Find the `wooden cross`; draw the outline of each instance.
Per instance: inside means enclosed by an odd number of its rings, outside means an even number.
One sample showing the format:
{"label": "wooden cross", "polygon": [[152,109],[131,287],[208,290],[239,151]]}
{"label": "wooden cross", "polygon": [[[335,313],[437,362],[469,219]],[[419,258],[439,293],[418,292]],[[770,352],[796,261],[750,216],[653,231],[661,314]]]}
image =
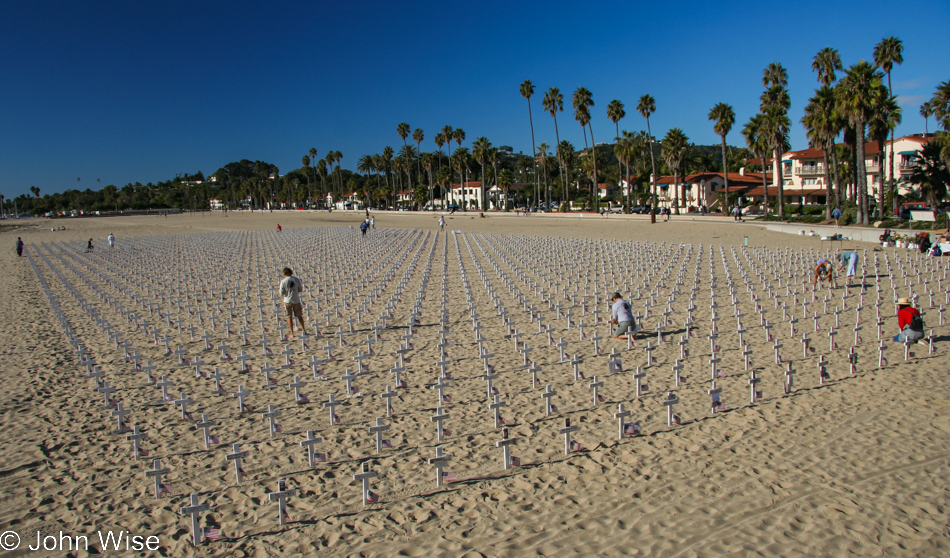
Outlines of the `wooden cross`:
{"label": "wooden cross", "polygon": [[[443,454],[442,447],[437,445],[435,457],[428,458],[428,463],[434,466],[437,474],[436,483],[436,487],[441,487],[445,481],[450,482],[454,481],[454,473],[443,473],[443,469],[446,467],[447,463],[451,458],[451,456]],[[452,480],[448,480],[450,476]]]}
{"label": "wooden cross", "polygon": [[187,411],[187,405],[195,402],[191,399],[186,397],[185,394],[186,392],[182,390],[180,393],[180,399],[173,401],[173,403],[180,406],[181,408],[182,419],[191,420],[191,415]]}
{"label": "wooden cross", "polygon": [[497,393],[497,389],[492,386],[492,380],[497,379],[499,374],[495,374],[489,371],[481,378],[486,381],[487,391],[487,397],[490,398]]}
{"label": "wooden cross", "polygon": [[199,504],[198,501],[199,496],[196,492],[190,495],[190,505],[180,508],[180,515],[190,515],[191,517],[193,538],[193,546],[199,546],[201,539],[201,531],[199,521],[199,514],[203,512],[209,511],[210,507],[208,504]]}
{"label": "wooden cross", "polygon": [[824,355],[819,355],[819,359],[817,364],[819,371],[819,384],[822,385],[826,379],[830,380],[830,376],[826,368],[827,363],[824,359]]}
{"label": "wooden cross", "polygon": [[133,428],[132,432],[126,435],[127,438],[132,441],[133,447],[133,452],[134,460],[138,460],[140,456],[147,456],[149,452],[141,449],[140,444],[141,440],[146,439],[148,436],[146,432],[140,430],[139,426],[136,424]]}
{"label": "wooden cross", "polygon": [[116,405],[115,401],[111,398],[110,394],[115,392],[117,389],[109,385],[107,381],[104,381],[100,387],[96,388],[96,390],[103,394],[104,400],[104,405],[103,409],[108,410],[114,408]]}
{"label": "wooden cross", "polygon": [[489,409],[494,411],[494,417],[495,429],[499,428],[507,422],[502,418],[500,413],[500,409],[506,406],[505,402],[500,401],[500,396],[496,392],[493,396],[493,402],[489,404]]}
{"label": "wooden cross", "polygon": [[594,375],[592,379],[593,380],[589,385],[589,389],[591,389],[593,394],[593,403],[595,407],[599,402],[603,401],[603,397],[599,395],[599,388],[604,387],[604,382],[599,380],[597,375]]}
{"label": "wooden cross", "polygon": [[124,417],[130,414],[130,410],[123,409],[121,402],[116,404],[116,410],[111,411],[111,415],[117,419],[117,428],[111,433],[116,434],[124,434],[129,430],[124,421]]}
{"label": "wooden cross", "polygon": [[503,428],[501,440],[496,441],[496,447],[503,449],[503,459],[504,469],[507,470],[514,466],[520,466],[520,459],[511,457],[510,446],[517,440],[509,437],[508,428]]}
{"label": "wooden cross", "polygon": [[171,487],[162,483],[162,477],[170,473],[170,468],[161,468],[161,460],[157,458],[153,460],[153,470],[146,470],[145,474],[147,478],[153,478],[154,484],[154,494],[156,499],[160,499],[163,492],[164,493],[171,493]]}
{"label": "wooden cross", "polygon": [[633,373],[633,378],[635,381],[636,393],[636,397],[639,398],[643,392],[648,390],[648,386],[644,385],[642,382],[645,377],[646,377],[646,373],[641,370],[641,367],[638,366],[634,374]]}
{"label": "wooden cross", "polygon": [[279,387],[276,379],[270,379],[270,373],[276,371],[277,369],[270,367],[269,363],[265,361],[264,366],[262,366],[260,370],[264,375],[264,380],[263,389],[273,389]]}
{"label": "wooden cross", "polygon": [[384,399],[386,408],[386,416],[391,418],[392,414],[392,398],[397,394],[391,390],[391,385],[386,385],[386,391],[379,396]]}
{"label": "wooden cross", "polygon": [[550,384],[546,384],[546,391],[541,395],[545,400],[545,415],[550,416],[552,412],[557,412],[557,407],[553,405],[551,399],[557,395],[557,391],[553,390],[552,389]]}
{"label": "wooden cross", "polygon": [[572,365],[574,381],[578,381],[585,378],[579,369],[579,365],[585,362],[579,358],[577,354],[573,354],[573,358],[568,362]]}
{"label": "wooden cross", "polygon": [[217,437],[211,436],[210,433],[210,428],[216,424],[216,422],[208,419],[206,414],[202,414],[201,421],[195,424],[195,430],[199,429],[203,430],[203,437],[206,450],[210,450],[210,445],[219,443]]}
{"label": "wooden cross", "polygon": [[437,440],[442,443],[444,435],[451,435],[451,431],[444,428],[443,423],[446,420],[450,417],[449,413],[443,413],[441,404],[436,410],[436,414],[430,417],[430,420],[437,423]]}
{"label": "wooden cross", "polygon": [[353,475],[354,480],[361,481],[362,499],[364,508],[369,503],[374,503],[378,502],[378,496],[371,492],[369,482],[370,479],[378,476],[378,472],[367,470],[367,462],[363,462],[361,465],[361,472]]}
{"label": "wooden cross", "polygon": [[741,354],[743,355],[744,359],[744,366],[745,372],[749,370],[751,365],[750,358],[753,353],[752,349],[749,345],[745,345],[743,350]]}
{"label": "wooden cross", "polygon": [[326,408],[329,409],[330,415],[330,424],[335,425],[340,424],[340,419],[335,413],[334,407],[341,404],[343,402],[335,400],[335,394],[331,393],[330,392],[328,401],[321,404]]}
{"label": "wooden cross", "polygon": [[794,387],[794,376],[796,372],[793,368],[791,362],[788,362],[786,371],[784,373],[786,378],[785,387],[785,394],[790,394]]}
{"label": "wooden cross", "polygon": [[346,391],[347,395],[354,395],[359,393],[359,388],[353,385],[351,381],[356,380],[358,376],[351,373],[351,370],[347,368],[345,374],[340,378],[346,382]]}
{"label": "wooden cross", "polygon": [[564,449],[565,455],[569,455],[571,451],[580,451],[580,444],[571,441],[571,433],[575,432],[580,428],[576,425],[572,426],[569,416],[564,419],[564,426],[557,431],[564,436]]}
{"label": "wooden cross", "polygon": [[622,440],[625,434],[640,434],[640,423],[638,422],[629,424],[625,424],[625,418],[631,415],[631,411],[625,410],[624,403],[618,403],[618,411],[613,415],[618,421],[618,439]]}
{"label": "wooden cross", "polygon": [[681,382],[685,382],[685,378],[681,378],[681,372],[684,368],[684,366],[681,362],[680,359],[676,359],[672,369],[674,376],[675,387],[679,387]]}
{"label": "wooden cross", "polygon": [[235,397],[239,399],[239,412],[247,412],[250,410],[245,404],[245,397],[251,393],[250,391],[246,391],[243,384],[240,384],[238,391],[232,394],[232,397]]}
{"label": "wooden cross", "polygon": [[282,431],[282,427],[276,423],[276,418],[283,412],[275,409],[273,404],[269,404],[267,412],[262,413],[262,418],[267,418],[269,422],[269,432],[271,437],[273,437],[275,433],[279,433]]}
{"label": "wooden cross", "polygon": [[232,445],[232,453],[225,456],[227,461],[233,461],[235,466],[236,484],[240,484],[244,477],[245,473],[242,467],[242,461],[247,457],[249,452],[247,450],[241,451],[237,442]]}
{"label": "wooden cross", "polygon": [[714,413],[723,407],[721,399],[721,388],[718,387],[716,380],[713,379],[711,389],[706,392],[711,396],[711,412]]}
{"label": "wooden cross", "polygon": [[750,371],[750,379],[748,380],[748,384],[750,387],[750,403],[754,404],[757,398],[761,396],[761,392],[757,390],[757,385],[761,379],[756,376],[755,370]]}
{"label": "wooden cross", "polygon": [[667,407],[667,425],[671,426],[674,424],[679,424],[680,422],[674,413],[673,408],[675,404],[679,403],[679,401],[672,391],[667,392],[667,398],[663,401],[663,405]]}
{"label": "wooden cross", "polygon": [[306,448],[308,457],[308,462],[310,467],[313,468],[317,462],[325,462],[327,459],[327,455],[322,453],[316,453],[314,447],[315,445],[323,442],[322,437],[314,437],[314,430],[307,430],[306,439],[300,442],[300,446]]}
{"label": "wooden cross", "polygon": [[307,385],[306,382],[300,381],[299,376],[294,376],[294,381],[288,386],[294,390],[294,394],[295,402],[300,403],[307,403],[310,401],[305,394],[301,393],[301,389]]}
{"label": "wooden cross", "polygon": [[376,452],[377,454],[381,453],[383,448],[391,448],[392,446],[391,441],[387,440],[383,440],[382,436],[383,432],[391,430],[391,425],[385,425],[381,422],[384,420],[380,417],[377,417],[375,425],[369,427],[369,432],[375,434],[376,444]]}

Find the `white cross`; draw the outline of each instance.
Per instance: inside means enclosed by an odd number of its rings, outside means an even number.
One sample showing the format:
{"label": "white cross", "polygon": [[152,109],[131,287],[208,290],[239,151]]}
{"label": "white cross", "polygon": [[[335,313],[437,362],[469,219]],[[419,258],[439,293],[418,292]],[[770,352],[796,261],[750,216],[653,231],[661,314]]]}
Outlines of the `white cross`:
{"label": "white cross", "polygon": [[193,545],[198,546],[201,539],[201,531],[199,523],[199,513],[209,511],[210,507],[208,504],[199,504],[198,501],[199,496],[195,493],[192,493],[190,499],[190,505],[180,508],[180,515],[191,515],[192,528],[193,534]]}
{"label": "white cross", "polygon": [[239,400],[239,411],[243,413],[249,410],[245,405],[244,398],[252,392],[244,390],[244,385],[240,383],[238,391],[232,394],[232,397],[237,397]]}
{"label": "white cross", "polygon": [[580,428],[576,425],[570,425],[570,418],[564,418],[564,427],[559,429],[558,433],[564,435],[564,449],[565,455],[569,455],[575,448],[580,449],[580,445],[576,443],[572,444],[570,436],[572,432],[575,432]]}
{"label": "white cross", "polygon": [[286,510],[286,500],[291,497],[295,497],[297,494],[297,489],[286,489],[285,481],[281,479],[278,482],[278,491],[272,492],[268,494],[269,500],[273,502],[278,502],[279,514],[279,525],[284,525],[284,518],[291,519]]}
{"label": "white cross", "polygon": [[364,508],[368,503],[372,503],[374,499],[371,493],[369,483],[369,479],[373,478],[378,476],[378,472],[367,470],[367,463],[363,462],[361,465],[361,472],[353,475],[354,480],[361,481],[362,499]]}
{"label": "white cross", "polygon": [[495,429],[499,428],[507,422],[501,417],[500,413],[500,409],[506,406],[505,402],[500,401],[500,397],[497,393],[493,395],[493,402],[489,404],[489,409],[494,411],[494,417]]}
{"label": "white cross", "polygon": [[[446,432],[447,428],[445,430],[442,423],[450,417],[449,413],[443,413],[441,405],[436,408],[436,414],[430,417],[430,420],[437,423],[437,438],[439,442],[443,442],[443,436]],[[450,430],[447,434],[451,435]]]}
{"label": "white cross", "polygon": [[270,436],[273,437],[275,433],[281,433],[281,426],[276,423],[276,417],[283,413],[280,411],[275,409],[273,404],[268,404],[268,411],[262,414],[262,418],[267,418],[269,422],[269,428]]}
{"label": "white cross", "polygon": [[127,438],[133,442],[133,455],[135,460],[139,460],[140,453],[144,456],[148,454],[140,449],[140,441],[147,438],[148,436],[146,432],[140,430],[139,426],[136,424],[133,428],[132,433],[126,435]]}
{"label": "white cross", "polygon": [[153,460],[153,469],[145,471],[146,478],[152,477],[154,481],[154,494],[156,499],[160,499],[162,492],[166,491],[167,486],[162,483],[162,477],[170,473],[170,468],[161,468],[161,460],[157,458]]}
{"label": "white cross", "polygon": [[314,467],[316,462],[325,462],[327,458],[326,454],[319,454],[315,452],[314,445],[322,443],[323,439],[320,437],[315,437],[313,429],[307,431],[306,439],[300,442],[301,447],[307,448],[308,461],[310,468]]}
{"label": "white cross", "polygon": [[329,399],[327,402],[323,402],[322,405],[330,411],[330,425],[340,424],[340,420],[335,413],[334,407],[341,404],[343,402],[335,400],[335,394],[331,393],[329,395]]}
{"label": "white cross", "polygon": [[242,467],[242,461],[247,457],[249,452],[247,450],[241,451],[237,442],[232,445],[232,453],[225,456],[227,461],[234,461],[235,467],[236,483],[240,484],[245,474]]}
{"label": "white cross", "polygon": [[436,487],[442,487],[444,479],[443,469],[446,467],[447,463],[451,458],[451,456],[443,454],[442,447],[437,445],[435,457],[428,458],[428,463],[434,466],[437,474],[436,483]]}
{"label": "white cross", "polygon": [[216,438],[210,435],[210,428],[216,424],[216,422],[208,419],[206,414],[201,414],[201,421],[195,424],[195,429],[203,430],[203,437],[206,450],[210,450],[210,446],[214,443],[217,443]]}
{"label": "white cross", "polygon": [[672,391],[668,391],[667,398],[663,401],[663,405],[667,407],[667,426],[673,426],[674,422],[678,423],[675,416],[673,409],[675,404],[679,403],[679,401]]}

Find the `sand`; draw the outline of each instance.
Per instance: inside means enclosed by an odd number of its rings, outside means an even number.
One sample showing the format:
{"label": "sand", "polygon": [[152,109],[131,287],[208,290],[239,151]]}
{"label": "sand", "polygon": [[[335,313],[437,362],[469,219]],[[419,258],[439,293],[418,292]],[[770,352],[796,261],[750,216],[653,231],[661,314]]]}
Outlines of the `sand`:
{"label": "sand", "polygon": [[[766,231],[758,225],[681,218],[651,226],[644,218],[448,216],[446,228],[463,234],[436,237],[438,214],[379,214],[367,241],[358,238],[359,213],[279,213],[40,220],[0,236],[3,359],[0,400],[3,451],[0,455],[0,532],[16,531],[23,543],[12,555],[87,555],[23,550],[41,535],[87,535],[91,552],[99,551],[97,532],[110,530],[160,538],[158,556],[259,556],[288,553],[331,555],[457,555],[830,556],[845,555],[946,556],[950,543],[946,510],[950,457],[950,383],[945,362],[947,332],[925,292],[931,288],[936,306],[944,303],[942,271],[914,286],[936,339],[934,355],[918,344],[905,362],[903,347],[888,341],[896,328],[889,276],[869,274],[856,375],[849,374],[848,358],[859,289],[852,289],[834,351],[826,337],[843,290],[836,289],[828,312],[817,302],[821,330],[796,307],[796,336],[761,286],[759,271],[775,283],[780,263],[753,255],[830,249],[817,239]],[[620,287],[639,312],[654,288],[658,305],[644,320],[645,330],[654,331],[681,268],[684,273],[666,342],[652,353],[657,362],[645,369],[650,390],[637,399],[631,371],[646,364],[645,336],[628,352],[626,342],[604,338],[600,355],[544,301],[562,283],[597,295]],[[234,355],[245,349],[253,371],[242,374],[239,366],[142,307],[142,299],[157,300],[159,286],[200,285],[208,281],[193,310],[218,300],[238,302],[235,323],[244,311],[243,287],[250,285],[250,345],[175,306],[167,300],[158,304]],[[137,462],[81,364],[30,262],[12,251],[16,236],[23,236],[43,281],[120,401],[149,438],[141,443],[152,455]],[[326,289],[306,300],[327,338],[279,343],[271,302],[277,268],[289,263],[306,283]],[[436,380],[444,261],[450,329],[449,435],[441,445],[459,481],[437,488],[429,458],[435,455]],[[206,452],[200,432],[137,371],[94,319],[96,314],[122,332],[134,350],[189,395],[194,420],[206,413],[222,443]],[[459,264],[463,262],[486,349],[499,376],[495,381],[521,466],[505,471],[494,425]],[[224,395],[212,395],[213,380],[198,377],[99,295],[121,302],[195,357],[226,373]],[[431,272],[403,378],[409,385],[393,400],[394,416],[386,419],[380,393],[394,383],[390,371],[431,252]],[[362,396],[347,398],[341,375],[357,366],[353,358],[405,278],[390,324],[366,362],[371,373],[356,379]],[[792,394],[783,394],[784,365],[777,365],[732,252],[734,247],[797,374]],[[726,410],[712,414],[709,394],[710,260],[716,267],[721,386]],[[322,368],[329,380],[314,382],[308,360],[327,357],[322,348],[360,303],[383,282],[365,320]],[[503,282],[508,276],[583,363],[579,382]],[[752,404],[722,256],[731,272],[762,397]],[[222,538],[192,548],[190,520],[177,513],[193,492],[211,508],[200,524],[221,528]],[[490,295],[488,285],[524,335],[543,385],[534,388]],[[695,329],[683,367],[687,381],[677,389],[672,372],[692,285],[696,284]],[[288,501],[293,522],[279,526],[277,504],[267,500],[281,478],[298,493]],[[364,507],[354,475],[369,457],[379,502]],[[888,365],[879,370],[873,301],[880,283]],[[159,456],[174,494],[156,501],[145,474]],[[616,404],[623,402],[643,432],[617,441]],[[329,459],[310,468],[300,442],[313,429]],[[249,452],[241,485],[225,457],[234,442]],[[369,426],[382,416],[393,446],[377,456]],[[563,418],[570,418],[582,450],[564,456]],[[258,297],[262,299],[273,356],[261,354]],[[541,395],[546,383],[557,390],[558,413],[546,418]],[[673,389],[681,424],[668,426],[662,399]],[[254,412],[241,414],[230,394],[245,383]],[[332,391],[344,403],[335,409],[342,423],[331,426],[323,402]],[[284,431],[271,437],[262,413],[272,403]],[[311,402],[296,404],[289,384],[298,375]],[[625,372],[609,376],[610,350],[618,350]],[[871,259],[885,255],[871,244],[846,243]],[[353,308],[332,316],[333,304],[358,293]],[[294,366],[280,369],[284,344],[294,348]],[[604,382],[597,405],[588,386],[595,374]],[[265,362],[280,387],[262,390]],[[825,357],[830,379],[819,385],[817,359]],[[667,243],[647,254],[634,252],[635,243]],[[801,333],[809,333],[815,351],[803,357]],[[780,304],[794,305],[783,286],[774,290]],[[654,261],[659,270],[650,281],[639,281],[630,273],[650,274]],[[603,323],[587,327],[588,335],[608,335]],[[119,240],[113,252],[104,239],[111,231]],[[912,253],[888,249],[889,262]],[[908,288],[900,274],[894,279],[903,297]],[[670,278],[659,288],[656,278],[669,268]],[[89,237],[97,244],[93,254],[83,253]],[[519,280],[519,267],[539,288]]]}

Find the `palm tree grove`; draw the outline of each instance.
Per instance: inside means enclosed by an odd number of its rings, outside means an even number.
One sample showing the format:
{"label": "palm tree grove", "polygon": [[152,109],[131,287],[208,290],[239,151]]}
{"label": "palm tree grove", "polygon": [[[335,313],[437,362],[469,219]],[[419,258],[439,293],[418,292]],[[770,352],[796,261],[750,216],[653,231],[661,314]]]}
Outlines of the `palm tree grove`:
{"label": "palm tree grove", "polygon": [[[458,123],[427,131],[404,122],[395,123],[391,142],[381,137],[378,151],[347,156],[356,170],[343,169],[344,154],[329,145],[300,149],[300,167],[284,172],[266,161],[244,159],[226,164],[212,173],[184,173],[159,183],[115,185],[43,194],[34,185],[27,194],[0,202],[5,213],[26,212],[182,210],[369,209],[636,212],[654,216],[660,208],[675,213],[728,213],[736,208],[760,218],[815,222],[831,218],[834,207],[842,210],[845,224],[868,224],[893,218],[900,203],[918,201],[935,207],[943,203],[950,180],[950,82],[945,81],[918,107],[926,128],[918,135],[922,148],[912,157],[895,160],[895,129],[901,122],[902,110],[893,91],[893,79],[903,61],[903,44],[897,37],[883,37],[866,59],[845,67],[837,50],[828,46],[815,54],[810,68],[816,77],[814,93],[807,99],[790,98],[787,68],[775,61],[762,69],[758,112],[740,124],[730,99],[722,99],[707,111],[711,129],[720,139],[718,145],[694,145],[679,125],[654,133],[651,118],[665,110],[664,100],[640,91],[633,106],[615,98],[596,111],[595,93],[582,85],[570,91],[549,83],[541,90],[528,78],[519,84],[518,92],[528,113],[524,123],[531,136],[531,153],[516,152],[501,138],[468,138]],[[811,157],[805,186],[792,188],[798,170],[790,166],[790,129],[802,125],[808,146],[794,146],[799,158]],[[583,145],[574,145],[562,138],[566,99],[583,134]],[[600,136],[613,131],[610,141],[596,143],[594,130]],[[629,106],[641,118],[627,118]],[[541,117],[533,120],[540,98]]]}

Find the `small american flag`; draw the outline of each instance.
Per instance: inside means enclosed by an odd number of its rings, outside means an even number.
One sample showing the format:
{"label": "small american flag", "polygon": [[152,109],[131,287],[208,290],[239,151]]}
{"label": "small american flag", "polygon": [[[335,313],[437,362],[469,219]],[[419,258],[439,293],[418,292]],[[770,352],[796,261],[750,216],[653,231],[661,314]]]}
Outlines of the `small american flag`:
{"label": "small american flag", "polygon": [[447,402],[451,402],[451,396],[446,394],[447,395],[443,395],[443,399]]}
{"label": "small american flag", "polygon": [[159,491],[159,495],[164,493],[169,494],[173,494],[171,486],[167,484],[162,484]]}
{"label": "small american flag", "polygon": [[640,428],[638,424],[624,424],[624,433],[627,434],[637,435],[640,434]]}
{"label": "small american flag", "polygon": [[304,403],[309,402],[309,399],[305,394],[301,393],[297,400],[299,402]]}
{"label": "small american flag", "polygon": [[314,461],[317,462],[326,462],[327,460],[327,454],[325,453],[316,453],[314,457]]}
{"label": "small american flag", "polygon": [[149,450],[145,449],[139,449],[139,455],[142,457],[147,457],[149,454]]}
{"label": "small american flag", "polygon": [[332,421],[334,425],[338,425],[341,423],[340,418],[336,415],[334,413],[332,420]]}
{"label": "small american flag", "polygon": [[570,442],[570,447],[571,451],[579,451],[583,448],[582,447],[578,442],[574,441]]}
{"label": "small american flag", "polygon": [[500,393],[499,392],[497,388],[493,386],[491,390],[492,395],[496,395]]}
{"label": "small american flag", "polygon": [[392,448],[392,444],[391,440],[386,440],[385,438],[382,442],[381,447],[384,448]]}
{"label": "small american flag", "polygon": [[503,417],[499,417],[500,419],[500,423],[503,424],[508,424],[508,421]]}
{"label": "small american flag", "polygon": [[220,530],[217,528],[209,528],[211,527],[202,529],[202,538],[210,540],[216,540],[220,538],[221,534]]}
{"label": "small american flag", "polygon": [[279,424],[275,424],[273,429],[275,433],[281,433],[282,431],[282,426]]}
{"label": "small american flag", "polygon": [[452,436],[453,432],[449,429],[445,428],[444,430],[443,428],[443,434],[446,436]]}
{"label": "small american flag", "polygon": [[552,404],[551,407],[552,412],[558,412],[558,410],[557,406]]}
{"label": "small american flag", "polygon": [[674,414],[672,421],[673,424],[677,424],[677,425],[681,424],[681,421],[679,417],[675,415]]}
{"label": "small american flag", "polygon": [[457,474],[453,472],[445,472],[442,474],[442,478],[444,482],[452,483],[457,481]]}
{"label": "small american flag", "polygon": [[512,456],[511,459],[511,465],[516,467],[520,467],[521,465],[521,461],[520,457],[516,457]]}
{"label": "small american flag", "polygon": [[359,393],[360,389],[356,386],[352,386],[349,391],[350,394],[354,394]]}
{"label": "small american flag", "polygon": [[215,436],[210,436],[209,439],[209,444],[220,444],[220,440],[219,437]]}
{"label": "small american flag", "polygon": [[366,498],[366,502],[369,503],[378,503],[379,501],[379,495],[372,491],[368,491],[367,497]]}

